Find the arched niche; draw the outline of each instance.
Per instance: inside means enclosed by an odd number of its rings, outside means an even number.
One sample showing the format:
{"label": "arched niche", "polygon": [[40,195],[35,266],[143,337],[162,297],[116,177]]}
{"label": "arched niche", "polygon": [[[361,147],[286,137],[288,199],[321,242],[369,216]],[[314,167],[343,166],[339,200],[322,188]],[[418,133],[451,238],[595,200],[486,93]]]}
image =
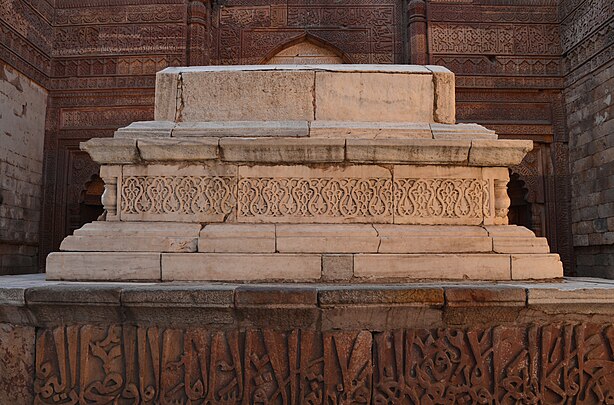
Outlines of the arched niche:
{"label": "arched niche", "polygon": [[276,48],[272,51],[263,59],[262,64],[271,64],[275,65],[288,64],[333,64],[352,63],[350,59],[334,46],[322,40],[308,34],[305,34],[290,41]]}

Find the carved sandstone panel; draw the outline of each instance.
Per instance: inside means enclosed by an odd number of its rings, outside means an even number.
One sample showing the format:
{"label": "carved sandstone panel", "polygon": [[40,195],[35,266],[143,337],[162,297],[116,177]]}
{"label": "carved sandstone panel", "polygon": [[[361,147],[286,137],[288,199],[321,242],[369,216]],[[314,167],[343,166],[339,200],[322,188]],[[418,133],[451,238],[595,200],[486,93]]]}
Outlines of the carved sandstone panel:
{"label": "carved sandstone panel", "polygon": [[610,324],[558,323],[487,327],[389,330],[377,333],[369,331],[339,331],[322,333],[310,330],[208,330],[203,328],[177,329],[121,325],[99,326],[66,326],[39,330],[36,337],[35,379],[33,388],[36,404],[89,404],[139,403],[146,404],[229,404],[250,403],[293,404],[486,403],[494,404],[535,403],[561,404],[568,403],[596,404],[609,403],[614,397],[614,358],[611,351],[614,341],[614,326]]}

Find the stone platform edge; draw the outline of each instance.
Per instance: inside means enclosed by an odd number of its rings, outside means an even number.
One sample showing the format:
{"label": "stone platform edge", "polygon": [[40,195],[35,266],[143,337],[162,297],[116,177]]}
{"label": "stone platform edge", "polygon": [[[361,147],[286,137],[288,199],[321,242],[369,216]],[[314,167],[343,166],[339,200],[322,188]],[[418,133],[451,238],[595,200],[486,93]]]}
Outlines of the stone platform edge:
{"label": "stone platform edge", "polygon": [[547,317],[552,321],[573,322],[589,315],[594,319],[610,319],[614,311],[614,280],[583,278],[569,278],[556,282],[458,282],[346,285],[300,284],[166,283],[99,283],[46,281],[43,274],[0,277],[0,322],[27,325],[47,325],[136,322],[187,325],[195,324],[235,327],[263,327],[272,328],[316,327],[326,331],[339,328],[373,329],[408,326],[433,327],[455,324],[532,322]]}

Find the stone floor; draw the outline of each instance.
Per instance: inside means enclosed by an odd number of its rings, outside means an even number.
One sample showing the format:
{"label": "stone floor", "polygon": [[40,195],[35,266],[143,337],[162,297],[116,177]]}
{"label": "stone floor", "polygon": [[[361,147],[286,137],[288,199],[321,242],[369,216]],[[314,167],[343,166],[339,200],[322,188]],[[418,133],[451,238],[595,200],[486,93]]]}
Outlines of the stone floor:
{"label": "stone floor", "polygon": [[74,283],[45,281],[44,275],[0,277],[0,403],[69,403],[73,398],[85,403],[228,403],[385,403],[475,403],[562,402],[608,403],[614,396],[614,280],[569,278],[557,283],[446,283],[375,285],[172,283]]}

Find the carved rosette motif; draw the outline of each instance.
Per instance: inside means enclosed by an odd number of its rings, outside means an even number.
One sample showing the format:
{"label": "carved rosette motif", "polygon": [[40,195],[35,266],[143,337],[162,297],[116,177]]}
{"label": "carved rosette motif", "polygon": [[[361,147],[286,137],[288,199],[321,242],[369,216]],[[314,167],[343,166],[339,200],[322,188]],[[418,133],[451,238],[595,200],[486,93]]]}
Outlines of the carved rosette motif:
{"label": "carved rosette motif", "polygon": [[300,404],[413,404],[474,403],[507,404],[513,403],[584,404],[611,403],[614,398],[613,326],[583,323],[571,324],[556,323],[489,327],[391,330],[382,332],[360,331],[318,332],[314,330],[209,330],[202,328],[180,329],[122,325],[100,326],[66,326],[39,330],[37,335],[34,391],[36,404],[237,404],[241,403]]}

